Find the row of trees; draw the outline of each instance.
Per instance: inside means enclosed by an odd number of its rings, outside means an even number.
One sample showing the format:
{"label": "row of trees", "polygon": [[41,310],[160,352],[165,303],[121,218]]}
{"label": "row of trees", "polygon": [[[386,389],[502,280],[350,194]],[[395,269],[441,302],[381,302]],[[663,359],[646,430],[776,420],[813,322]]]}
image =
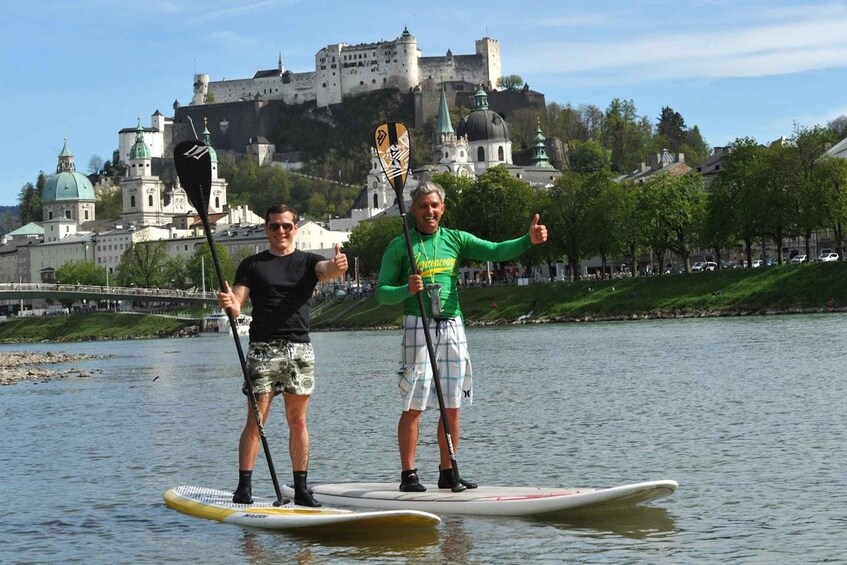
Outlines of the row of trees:
{"label": "row of trees", "polygon": [[[167,254],[165,243],[160,241],[142,241],[134,244],[124,252],[114,274],[108,277],[108,283],[113,286],[148,288],[169,288],[181,290],[204,287],[208,290],[219,287],[208,244],[204,242],[190,257],[172,257]],[[80,262],[68,262],[57,269],[55,274],[57,281],[64,283],[100,286],[105,286],[107,282],[106,270],[92,262]],[[215,243],[218,258],[225,278],[232,282],[235,272],[235,268],[243,257],[231,257],[226,248]]]}
{"label": "row of trees", "polygon": [[[836,246],[840,246],[847,218],[847,160],[820,157],[834,133],[830,128],[817,127],[809,129],[797,128],[791,141],[764,146],[748,138],[736,140],[723,160],[720,172],[707,190],[702,176],[694,171],[683,175],[655,174],[642,183],[618,182],[608,170],[582,172],[565,171],[551,189],[535,189],[509,175],[503,167],[492,168],[475,181],[440,174],[434,179],[445,187],[447,208],[442,223],[496,242],[524,234],[534,213],[539,212],[550,233],[548,244],[534,248],[522,258],[527,265],[554,262],[565,258],[575,279],[579,277],[582,261],[599,256],[605,273],[608,260],[618,259],[637,267],[640,256],[650,253],[660,270],[669,252],[680,258],[689,271],[691,255],[702,249],[708,250],[719,263],[722,253],[742,242],[750,265],[754,246],[772,243],[781,262],[783,243],[787,237],[804,236],[809,257],[812,233],[832,229]],[[344,249],[349,255],[357,257],[361,274],[374,276],[378,271],[382,253],[390,240],[401,232],[400,218],[386,218],[357,225]]]}

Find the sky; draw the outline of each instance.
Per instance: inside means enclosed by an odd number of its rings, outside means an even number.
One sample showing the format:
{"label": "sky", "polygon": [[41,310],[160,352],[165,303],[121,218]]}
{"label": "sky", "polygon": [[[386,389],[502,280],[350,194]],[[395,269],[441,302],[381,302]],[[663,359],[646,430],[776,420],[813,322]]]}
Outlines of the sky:
{"label": "sky", "polygon": [[503,74],[518,74],[550,103],[607,107],[614,97],[633,101],[639,115],[647,115],[655,125],[664,105],[680,113],[688,127],[698,126],[709,146],[724,146],[741,137],[752,137],[763,143],[791,134],[795,127],[821,125],[847,112],[847,0],[593,0],[459,1],[395,2],[360,0],[147,0],[138,3],[109,0],[47,0],[36,2],[8,1],[0,21],[0,110],[7,133],[0,135],[0,205],[15,205],[22,185],[36,180],[40,170],[52,175],[66,135],[79,172],[87,173],[92,155],[108,160],[118,145],[118,130],[136,125],[138,116],[147,127],[155,110],[173,117],[173,102],[190,103],[194,73],[207,73],[211,80],[250,78],[258,70],[275,68],[281,51],[286,68],[294,72],[313,71],[315,52],[331,43],[357,44],[395,39],[407,25],[424,56],[473,54],[475,40],[487,36],[500,41]]}

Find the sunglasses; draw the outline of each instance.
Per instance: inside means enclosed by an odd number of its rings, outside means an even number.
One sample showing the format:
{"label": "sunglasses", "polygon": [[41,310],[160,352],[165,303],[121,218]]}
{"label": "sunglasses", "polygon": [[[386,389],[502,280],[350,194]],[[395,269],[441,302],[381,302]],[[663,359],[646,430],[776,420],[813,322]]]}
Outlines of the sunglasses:
{"label": "sunglasses", "polygon": [[280,230],[283,230],[287,232],[294,230],[295,225],[291,223],[285,223],[271,223],[267,224],[268,229],[272,232],[276,232]]}

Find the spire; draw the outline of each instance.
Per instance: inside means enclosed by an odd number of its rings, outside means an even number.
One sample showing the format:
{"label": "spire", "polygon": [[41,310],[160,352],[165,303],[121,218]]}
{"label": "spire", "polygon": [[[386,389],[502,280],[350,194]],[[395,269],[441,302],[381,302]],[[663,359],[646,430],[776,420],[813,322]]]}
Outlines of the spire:
{"label": "spire", "polygon": [[75,167],[74,156],[69,150],[67,142],[67,136],[65,133],[64,140],[64,145],[62,150],[58,156],[58,162],[56,171],[57,173],[66,172],[75,172]]}
{"label": "spire", "polygon": [[281,76],[285,71],[282,55],[282,51],[281,49],[279,53],[278,64],[278,70]]}
{"label": "spire", "polygon": [[140,116],[137,117],[136,137],[135,142],[130,151],[129,156],[130,161],[141,160],[149,160],[151,157],[151,153],[149,148],[146,144],[144,138],[144,131],[140,123]]}
{"label": "spire", "polygon": [[435,132],[435,144],[438,145],[444,142],[445,138],[455,135],[455,132],[452,125],[448,106],[444,84],[442,81],[441,88],[438,116]]}
{"label": "spire", "polygon": [[476,92],[474,96],[474,103],[475,105],[474,110],[488,110],[488,104],[487,95],[481,86]]}
{"label": "spire", "polygon": [[212,163],[217,163],[217,155],[211,143],[211,136],[210,132],[208,128],[208,119],[204,117],[204,129],[201,135],[201,139],[209,148],[210,158]]}
{"label": "spire", "polygon": [[533,152],[532,164],[534,167],[553,168],[546,153],[545,139],[540,126],[540,117],[537,121],[537,127]]}

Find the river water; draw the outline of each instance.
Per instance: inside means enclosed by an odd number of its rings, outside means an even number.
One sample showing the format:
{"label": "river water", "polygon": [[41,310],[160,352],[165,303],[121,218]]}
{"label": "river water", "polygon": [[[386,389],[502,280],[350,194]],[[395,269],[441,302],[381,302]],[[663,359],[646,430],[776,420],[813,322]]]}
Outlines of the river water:
{"label": "river water", "polygon": [[[364,537],[257,531],[181,515],[163,505],[162,491],[183,483],[232,490],[236,480],[236,447],[245,412],[235,346],[226,335],[167,340],[0,346],[0,355],[19,350],[81,352],[112,356],[68,365],[92,374],[0,387],[0,461],[3,513],[0,517],[0,562],[127,563],[322,563],[361,560],[410,563],[596,562],[810,562],[847,560],[847,459],[844,429],[847,418],[847,382],[843,357],[847,320],[843,314],[806,315],[471,328],[468,333],[475,373],[475,405],[464,411],[459,458],[463,475],[487,484],[557,486],[608,486],[652,479],[675,479],[681,485],[673,496],[630,510],[540,520],[446,516],[435,531]],[[312,437],[311,480],[398,480],[395,432],[399,406],[394,374],[399,353],[399,331],[313,333],[318,360],[318,381],[309,416]],[[422,482],[434,486],[437,475],[436,413],[424,415],[418,461]],[[286,428],[279,403],[266,430],[280,481],[290,481]],[[260,453],[253,484],[256,494],[273,497],[266,461]]]}

